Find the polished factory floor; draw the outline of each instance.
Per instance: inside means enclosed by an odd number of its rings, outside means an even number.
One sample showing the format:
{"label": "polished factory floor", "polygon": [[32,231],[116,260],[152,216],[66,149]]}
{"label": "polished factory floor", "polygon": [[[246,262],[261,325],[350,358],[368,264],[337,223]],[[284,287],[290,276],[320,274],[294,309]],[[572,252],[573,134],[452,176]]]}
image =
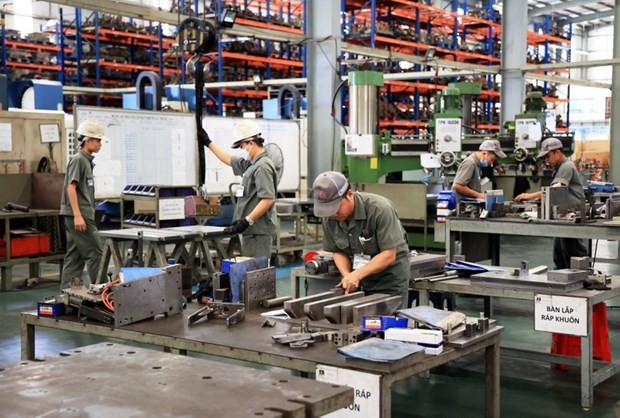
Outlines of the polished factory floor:
{"label": "polished factory floor", "polygon": [[[544,363],[530,362],[502,357],[501,362],[501,417],[529,417],[581,417],[614,418],[614,404],[620,401],[620,376],[614,376],[596,387],[594,391],[594,407],[588,412],[580,408],[579,369],[572,367],[565,371],[557,370],[554,366]],[[484,364],[482,355],[474,355],[433,371],[429,378],[415,377],[397,383],[393,388],[393,417],[453,417],[472,418],[484,416]],[[20,336],[19,313],[35,309],[37,301],[58,291],[57,269],[45,268],[42,281],[32,289],[0,293],[0,366],[20,362]],[[505,327],[501,341],[512,346],[537,348],[545,351],[550,346],[550,334],[533,331],[532,305],[528,302],[500,299],[494,301],[496,320]],[[552,240],[515,237],[502,237],[501,246],[502,265],[518,266],[521,260],[528,260],[531,267],[543,264],[552,266],[551,256]],[[38,357],[57,355],[59,351],[102,341],[101,338],[44,329],[39,329],[36,336]],[[620,299],[608,301],[608,316],[613,356],[616,360],[620,355]],[[475,317],[482,308],[482,299],[473,297],[457,297],[457,309]],[[599,241],[597,251],[598,260],[616,258],[618,251],[616,242]],[[286,295],[289,291],[290,265],[278,270],[278,295]],[[596,268],[610,274],[620,274],[620,263],[605,263],[597,260]],[[20,270],[16,268],[14,286],[21,286]]]}

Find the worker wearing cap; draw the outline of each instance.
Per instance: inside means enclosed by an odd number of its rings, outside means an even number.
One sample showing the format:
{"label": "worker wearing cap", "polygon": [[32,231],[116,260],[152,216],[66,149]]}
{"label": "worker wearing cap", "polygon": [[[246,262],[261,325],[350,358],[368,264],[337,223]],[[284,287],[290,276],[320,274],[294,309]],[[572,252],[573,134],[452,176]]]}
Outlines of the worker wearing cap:
{"label": "worker wearing cap", "polygon": [[97,121],[89,119],[81,123],[76,131],[79,147],[77,154],[69,162],[64,182],[60,206],[60,213],[63,217],[67,240],[66,249],[61,278],[61,289],[70,287],[72,279],[76,277],[82,277],[82,273],[86,264],[92,284],[96,282],[102,251],[102,245],[97,234],[98,230],[95,221],[95,192],[93,170],[93,154],[99,152],[102,146],[101,141],[105,139],[103,126]]}
{"label": "worker wearing cap", "polygon": [[482,191],[481,171],[482,167],[492,167],[497,159],[506,157],[506,155],[502,150],[498,141],[487,139],[479,146],[479,150],[466,158],[461,162],[458,169],[453,182],[452,188],[457,194],[457,201],[464,197],[480,199],[484,199],[484,195]]}
{"label": "worker wearing cap", "polygon": [[400,222],[396,211],[391,201],[379,195],[353,191],[344,175],[333,170],[320,174],[313,182],[314,214],[321,219],[324,233],[323,249],[334,253],[334,261],[342,277],[339,287],[343,287],[346,293],[362,290],[367,294],[383,293],[402,296],[402,308],[407,306],[410,275],[409,253],[405,231]]}
{"label": "worker wearing cap", "polygon": [[[549,138],[544,140],[541,146],[541,150],[537,157],[538,159],[545,158],[547,164],[555,170],[551,186],[560,185],[568,187],[568,210],[573,211],[580,211],[581,203],[585,198],[585,193],[581,178],[573,162],[564,155],[562,142],[556,138]],[[553,256],[556,269],[570,268],[570,258],[574,257],[588,256],[588,247],[586,239],[564,238],[555,238]],[[515,197],[515,201],[530,200],[540,200],[542,195],[541,191],[530,193],[523,193]]]}
{"label": "worker wearing cap", "polygon": [[245,157],[234,156],[229,152],[212,141],[204,129],[200,128],[198,135],[199,142],[210,150],[220,161],[232,167],[234,174],[242,177],[242,183],[236,190],[236,205],[232,225],[225,229],[226,233],[241,234],[241,255],[252,257],[265,256],[270,257],[272,240],[276,227],[275,203],[277,184],[276,170],[263,145],[264,141],[260,127],[253,121],[245,119],[236,124],[233,129],[233,149],[240,149],[244,151]]}

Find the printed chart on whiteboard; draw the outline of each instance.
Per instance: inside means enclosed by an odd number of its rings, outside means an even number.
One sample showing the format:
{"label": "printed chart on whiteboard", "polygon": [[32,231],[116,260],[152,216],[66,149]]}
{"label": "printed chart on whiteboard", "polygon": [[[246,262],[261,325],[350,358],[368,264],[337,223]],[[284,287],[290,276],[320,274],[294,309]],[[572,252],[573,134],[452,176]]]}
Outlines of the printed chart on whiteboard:
{"label": "printed chart on whiteboard", "polygon": [[[298,122],[289,120],[274,120],[256,119],[255,121],[261,129],[265,147],[269,151],[277,171],[281,169],[281,178],[277,191],[295,191],[299,188],[300,176],[300,130]],[[206,165],[205,180],[208,193],[228,194],[230,183],[241,183],[241,177],[234,175],[231,167],[220,162],[211,151],[205,149],[205,157]],[[234,155],[241,155],[240,151],[231,149],[233,141],[233,126],[242,118],[208,116],[204,118],[202,124],[212,140]]]}
{"label": "printed chart on whiteboard", "polygon": [[184,186],[198,184],[197,161],[196,130],[193,114],[174,113],[79,106],[75,110],[76,126],[86,119],[95,119],[103,124],[106,137],[100,152],[96,154],[94,161],[95,191],[97,199],[119,197],[125,186],[138,184]]}

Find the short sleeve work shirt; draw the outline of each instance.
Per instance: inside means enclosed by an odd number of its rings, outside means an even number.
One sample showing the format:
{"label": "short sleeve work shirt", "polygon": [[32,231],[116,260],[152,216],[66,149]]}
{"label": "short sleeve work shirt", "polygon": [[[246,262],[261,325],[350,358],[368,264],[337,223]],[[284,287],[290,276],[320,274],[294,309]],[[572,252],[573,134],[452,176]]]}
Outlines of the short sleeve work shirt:
{"label": "short sleeve work shirt", "polygon": [[67,194],[67,189],[68,185],[74,182],[78,185],[76,188],[78,204],[83,218],[93,220],[95,219],[95,192],[93,170],[94,166],[93,162],[94,156],[86,153],[80,149],[76,155],[72,158],[67,167],[61,200],[60,214],[67,216],[74,216]]}
{"label": "short sleeve work shirt", "polygon": [[[453,183],[462,184],[460,185],[466,186],[480,193],[482,188],[481,183],[481,169],[479,160],[476,157],[474,152],[462,161],[458,169],[455,177]],[[459,194],[457,197],[459,199],[464,196]]]}

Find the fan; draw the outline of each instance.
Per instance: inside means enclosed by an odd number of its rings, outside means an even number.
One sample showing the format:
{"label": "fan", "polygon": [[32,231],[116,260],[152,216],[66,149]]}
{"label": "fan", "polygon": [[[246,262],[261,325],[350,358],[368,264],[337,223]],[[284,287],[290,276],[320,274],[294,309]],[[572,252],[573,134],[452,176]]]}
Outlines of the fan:
{"label": "fan", "polygon": [[283,153],[281,149],[277,144],[273,143],[265,144],[265,150],[270,158],[274,164],[276,170],[277,184],[278,186],[283,175],[284,167],[284,158]]}

